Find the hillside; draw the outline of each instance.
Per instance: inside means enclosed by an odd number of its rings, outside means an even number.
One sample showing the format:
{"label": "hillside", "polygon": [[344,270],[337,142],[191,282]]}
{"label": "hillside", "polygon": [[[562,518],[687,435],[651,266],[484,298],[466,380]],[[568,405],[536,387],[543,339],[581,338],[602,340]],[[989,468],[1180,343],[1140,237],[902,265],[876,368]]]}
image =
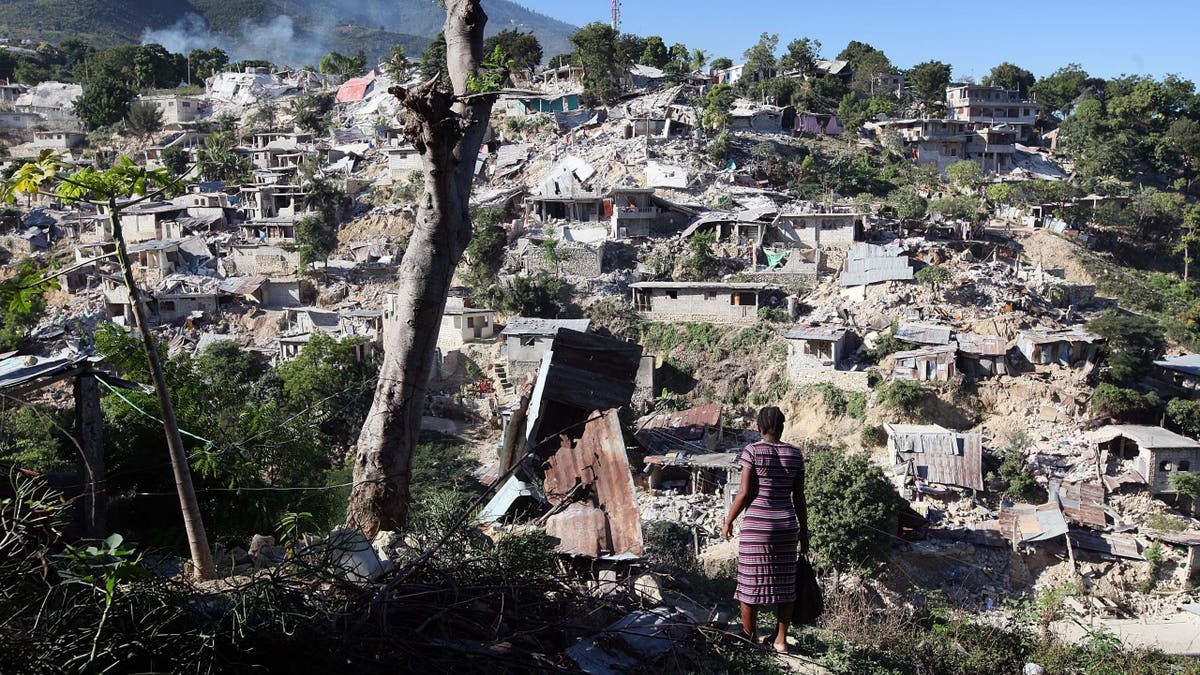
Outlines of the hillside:
{"label": "hillside", "polygon": [[[56,42],[72,37],[103,45],[142,41],[146,36],[176,51],[213,45],[238,51],[234,58],[267,58],[297,62],[330,50],[364,50],[375,57],[396,43],[404,44],[411,54],[417,54],[440,29],[444,14],[438,3],[428,0],[352,0],[332,4],[310,0],[55,0],[0,0],[0,35],[14,39]],[[570,50],[568,39],[575,27],[504,0],[490,0],[484,3],[489,15],[488,34],[511,28],[534,32],[541,41],[547,57]],[[260,39],[265,32],[275,39]]]}

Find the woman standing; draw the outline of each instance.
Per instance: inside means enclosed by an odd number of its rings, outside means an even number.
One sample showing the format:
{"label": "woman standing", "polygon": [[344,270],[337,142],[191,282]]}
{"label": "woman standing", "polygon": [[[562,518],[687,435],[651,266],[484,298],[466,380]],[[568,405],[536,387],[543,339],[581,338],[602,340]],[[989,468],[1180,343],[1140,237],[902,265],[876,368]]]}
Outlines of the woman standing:
{"label": "woman standing", "polygon": [[797,546],[802,554],[807,554],[809,543],[804,485],[804,459],[799,449],[780,441],[786,419],[779,408],[772,406],[760,410],[756,423],[763,440],[745,447],[740,457],[741,475],[740,486],[724,525],[723,536],[729,541],[736,518],[745,511],[739,542],[736,599],[740,601],[743,630],[750,639],[756,640],[757,610],[764,606],[775,606],[777,624],[775,634],[762,639],[764,643],[770,638],[776,652],[787,653],[786,637],[796,598]]}

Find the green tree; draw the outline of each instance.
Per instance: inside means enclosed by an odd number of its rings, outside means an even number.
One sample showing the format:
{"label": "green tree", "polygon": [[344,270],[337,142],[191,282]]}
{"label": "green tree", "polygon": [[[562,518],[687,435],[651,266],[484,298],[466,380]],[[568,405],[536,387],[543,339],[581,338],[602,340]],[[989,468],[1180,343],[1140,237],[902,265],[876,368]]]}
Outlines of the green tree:
{"label": "green tree", "polygon": [[190,52],[188,58],[193,72],[197,80],[204,80],[213,75],[222,72],[229,63],[228,53],[219,48],[214,47],[209,49],[197,49]]}
{"label": "green tree", "polygon": [[19,194],[35,194],[52,189],[58,198],[67,203],[82,202],[106,209],[120,267],[135,326],[139,333],[151,375],[167,442],[195,574],[201,579],[211,579],[214,573],[212,556],[196,496],[174,406],[155,341],[147,321],[139,287],[135,281],[121,226],[121,211],[162,195],[176,186],[165,169],[147,170],[123,156],[112,168],[101,171],[89,166],[69,174],[64,173],[69,169],[54,153],[44,152],[36,162],[25,164],[3,186],[4,201],[12,203]]}
{"label": "green tree", "polygon": [[543,60],[543,48],[533,33],[523,33],[518,30],[506,29],[487,39],[484,46],[484,53],[489,54],[495,51],[495,47],[500,47],[505,55],[511,60],[511,69],[531,73]]}
{"label": "green tree", "polygon": [[11,272],[12,276],[0,282],[0,350],[9,351],[17,349],[31,330],[35,327],[45,311],[46,305],[44,294],[49,285],[40,281],[44,273],[38,261],[32,258],[23,258],[15,264],[10,263],[7,267]]}
{"label": "green tree", "polygon": [[988,75],[983,77],[982,82],[983,86],[998,86],[1010,90],[1018,91],[1023,95],[1029,95],[1036,81],[1036,77],[1029,71],[1009,62],[1004,62],[992,68]]}
{"label": "green tree", "polygon": [[618,34],[610,25],[599,22],[595,22],[584,26],[569,37],[575,49],[576,63],[584,68],[584,99],[590,103],[598,103],[610,106],[619,99],[621,81],[629,71],[630,62],[623,50],[619,50],[617,43]]}
{"label": "green tree", "polygon": [[694,233],[688,241],[686,247],[686,256],[683,262],[683,273],[686,279],[694,281],[703,281],[711,278],[715,269],[715,261],[712,251],[717,235],[715,228],[701,232]]}
{"label": "green tree", "polygon": [[439,87],[448,90],[449,84],[449,76],[447,64],[447,45],[444,34],[440,31],[422,55],[419,70],[421,80],[427,81],[435,77],[439,78]]}
{"label": "green tree", "polygon": [[760,36],[759,41],[744,52],[744,57],[746,61],[743,72],[742,79],[752,83],[772,77],[778,65],[776,55],[779,39],[778,35],[764,32]]}
{"label": "green tree", "polygon": [[1197,169],[1200,168],[1200,122],[1190,118],[1183,117],[1174,121],[1168,129],[1167,137],[1179,156],[1184,168],[1186,183],[1185,192],[1190,193]]}
{"label": "green tree", "polygon": [[669,57],[667,47],[661,37],[656,35],[652,35],[645,38],[645,46],[639,57],[638,62],[640,64],[657,68],[664,68],[667,64]]}
{"label": "green tree", "polygon": [[732,86],[727,84],[719,84],[711,88],[705,95],[705,106],[702,118],[702,124],[707,130],[727,129],[732,121],[732,111],[736,96]]}
{"label": "green tree", "polygon": [[292,104],[292,112],[296,128],[316,134],[321,134],[325,132],[329,125],[328,115],[332,110],[334,102],[334,95],[327,92],[302,97],[295,99]]}
{"label": "green tree", "polygon": [[725,57],[719,57],[712,60],[710,64],[710,70],[715,71],[724,70],[732,67],[733,65],[732,59]]}
{"label": "green tree", "polygon": [[935,295],[940,293],[951,280],[951,274],[949,270],[939,265],[929,265],[916,272],[914,279],[922,285],[927,286]]}
{"label": "green tree", "polygon": [[779,69],[785,72],[797,72],[803,76],[810,76],[816,73],[817,62],[820,58],[821,43],[814,39],[806,37],[791,41],[787,46],[785,54],[779,59]]}
{"label": "green tree", "polygon": [[1200,471],[1194,470],[1183,471],[1177,470],[1171,473],[1169,481],[1171,489],[1183,499],[1187,508],[1193,515],[1197,512],[1197,502],[1200,498]]}
{"label": "green tree", "polygon": [[1200,437],[1200,402],[1181,398],[1176,398],[1168,402],[1166,409],[1167,419],[1183,433],[1191,437]]}
{"label": "green tree", "polygon": [[134,96],[133,92],[119,81],[106,79],[96,79],[84,87],[83,93],[74,102],[73,111],[88,127],[93,129],[107,126],[117,123],[127,116]]}
{"label": "green tree", "polygon": [[131,105],[125,120],[127,131],[134,136],[144,140],[161,131],[163,124],[162,112],[154,104],[147,102],[138,102]]}
{"label": "green tree", "polygon": [[249,158],[235,151],[233,135],[227,132],[210,135],[197,150],[196,168],[202,179],[208,181],[220,181],[230,183],[246,182],[250,177],[252,172],[252,164]]}
{"label": "green tree", "polygon": [[867,43],[851,40],[843,50],[837,55],[836,59],[847,61],[850,68],[856,71],[861,67],[864,59],[873,54],[882,54],[882,52]]}
{"label": "green tree", "polygon": [[702,49],[696,48],[691,51],[690,58],[690,65],[692,72],[703,72],[705,67],[709,61],[709,53]]}
{"label": "green tree", "polygon": [[902,221],[907,222],[918,221],[924,219],[928,210],[928,200],[912,187],[907,186],[894,191],[888,195],[888,202],[896,212],[896,217]]}
{"label": "green tree", "polygon": [[361,52],[354,56],[347,56],[336,51],[332,51],[322,56],[318,64],[318,72],[335,75],[342,78],[347,78],[360,74],[365,68],[365,55]]}
{"label": "green tree", "polygon": [[969,160],[962,160],[948,165],[945,171],[947,180],[958,190],[971,194],[976,193],[985,181],[983,171],[979,163]]}
{"label": "green tree", "polygon": [[188,152],[177,146],[172,146],[164,149],[161,154],[161,161],[164,167],[174,176],[179,177],[184,175],[188,170],[190,163]]}
{"label": "green tree", "polygon": [[865,456],[830,448],[819,448],[806,454],[805,487],[811,543],[812,548],[823,567],[843,570],[872,571],[888,558],[901,500],[893,486],[880,469]]}
{"label": "green tree", "polygon": [[681,77],[691,72],[691,53],[685,44],[679,43],[673,43],[668,51],[668,61],[664,69],[667,74],[674,76]]}
{"label": "green tree", "polygon": [[408,58],[404,45],[397,44],[392,46],[387,58],[383,64],[383,72],[389,76],[396,83],[402,84],[408,81],[411,64]]}
{"label": "green tree", "polygon": [[894,71],[891,62],[882,51],[876,51],[863,54],[859,60],[852,83],[852,88],[858,92],[872,96],[894,94],[884,80]]}
{"label": "green tree", "polygon": [[946,88],[950,81],[951,75],[951,65],[940,61],[931,60],[913,66],[906,74],[906,82],[912,87],[917,98],[928,107],[941,106],[945,104]]}
{"label": "green tree", "polygon": [[493,291],[498,283],[498,274],[504,262],[504,256],[507,246],[507,236],[504,228],[493,225],[484,226],[480,218],[476,217],[477,230],[468,247],[465,256],[468,270],[463,274],[463,281],[470,290],[473,298],[481,304],[490,303]]}
{"label": "green tree", "polygon": [[187,77],[186,59],[179,55],[168,52],[163,46],[156,44],[139,45],[134,51],[132,64],[134,80],[132,84],[139,89],[158,88],[173,88]]}
{"label": "green tree", "polygon": [[1076,102],[1084,93],[1089,76],[1085,70],[1078,64],[1070,64],[1057,70],[1053,73],[1030,86],[1030,90],[1046,114],[1056,113],[1063,118],[1070,113]]}
{"label": "green tree", "polygon": [[297,221],[295,231],[296,239],[300,251],[302,264],[307,267],[318,261],[327,261],[329,257],[337,247],[337,224],[329,219],[325,214],[315,213],[306,216]]}
{"label": "green tree", "polygon": [[1088,323],[1087,329],[1107,340],[1107,360],[1108,368],[1107,379],[1114,383],[1131,385],[1152,369],[1153,361],[1161,356],[1166,346],[1163,328],[1154,318],[1136,315],[1123,315],[1113,311],[1108,311]]}

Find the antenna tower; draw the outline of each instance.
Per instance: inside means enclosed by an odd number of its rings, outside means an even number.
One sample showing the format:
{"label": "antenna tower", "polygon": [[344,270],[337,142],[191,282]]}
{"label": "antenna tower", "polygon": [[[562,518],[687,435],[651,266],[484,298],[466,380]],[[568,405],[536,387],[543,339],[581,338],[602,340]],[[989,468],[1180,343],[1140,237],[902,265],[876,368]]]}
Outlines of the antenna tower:
{"label": "antenna tower", "polygon": [[621,19],[620,11],[621,5],[620,0],[611,0],[611,16],[612,28],[616,31],[620,31]]}

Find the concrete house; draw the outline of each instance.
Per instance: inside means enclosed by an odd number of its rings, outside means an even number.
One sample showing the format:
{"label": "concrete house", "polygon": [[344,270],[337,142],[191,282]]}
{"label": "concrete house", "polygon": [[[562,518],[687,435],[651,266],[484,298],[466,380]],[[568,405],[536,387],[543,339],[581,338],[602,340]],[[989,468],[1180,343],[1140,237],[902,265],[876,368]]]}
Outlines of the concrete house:
{"label": "concrete house", "polygon": [[167,277],[175,273],[179,266],[180,258],[180,242],[176,240],[150,240],[128,247],[135,278],[141,283],[153,286],[161,282]]}
{"label": "concrete house", "polygon": [[166,126],[174,126],[194,122],[207,111],[207,101],[194,97],[165,94],[163,95],[149,95],[139,96],[134,103],[144,103],[152,105],[158,110],[162,117],[162,123]]}
{"label": "concrete house", "polygon": [[1200,464],[1200,443],[1194,440],[1159,427],[1128,425],[1111,425],[1091,432],[1089,438],[1100,454],[1101,462],[1107,473],[1106,479],[1131,470],[1136,473],[1137,482],[1144,482],[1152,494],[1174,493],[1169,483],[1172,473],[1196,471]]}
{"label": "concrete house", "polygon": [[440,327],[438,342],[439,348],[446,350],[456,349],[467,343],[491,340],[495,335],[496,322],[494,309],[479,309],[468,307],[458,299],[449,299]]}
{"label": "concrete house", "polygon": [[998,124],[1005,124],[1016,129],[1018,141],[1030,140],[1038,112],[1038,104],[1023,97],[1019,91],[1005,89],[1004,87],[967,84],[959,84],[947,87],[946,94],[947,115],[949,119],[975,125],[991,126]]}
{"label": "concrete house", "polygon": [[37,126],[42,122],[42,118],[39,114],[32,112],[24,112],[12,110],[0,111],[0,130],[11,131],[17,131],[29,129]]}
{"label": "concrete house", "polygon": [[153,293],[153,310],[158,321],[166,324],[200,314],[212,316],[218,312],[219,304],[218,280],[209,277],[175,276],[164,280],[157,291]]}
{"label": "concrete house", "polygon": [[519,382],[526,373],[537,373],[540,369],[543,355],[549,351],[559,330],[563,328],[582,333],[589,332],[591,322],[587,319],[575,320],[530,318],[518,317],[510,319],[501,334],[503,340],[502,352],[507,362],[507,377],[510,382]]}
{"label": "concrete house", "polygon": [[1018,331],[1017,348],[1031,364],[1040,365],[1058,364],[1071,367],[1079,367],[1096,361],[1103,338],[1089,333],[1078,327],[1062,330],[1041,328]]}
{"label": "concrete house", "polygon": [[660,208],[651,201],[655,191],[650,188],[613,188],[604,203],[604,210],[610,219],[611,227],[610,236],[614,238],[645,237],[651,235],[660,214]]}
{"label": "concrete house", "polygon": [[967,148],[968,134],[967,123],[963,121],[940,119],[911,119],[891,120],[868,124],[885,144],[898,142],[913,162],[919,166],[932,165],[943,172],[949,165],[967,158]]}
{"label": "concrete house", "polygon": [[79,122],[73,111],[74,102],[83,94],[82,85],[57,82],[41,82],[18,96],[14,104],[15,109],[20,112],[35,113],[47,121]]}
{"label": "concrete house", "polygon": [[772,225],[780,237],[787,241],[800,243],[814,248],[831,247],[849,247],[862,238],[864,215],[850,212],[808,212],[800,213],[786,212],[778,215]]}
{"label": "concrete house", "polygon": [[633,306],[643,317],[653,320],[686,320],[733,323],[751,323],[757,321],[759,308],[763,307],[783,309],[786,305],[786,293],[765,283],[697,282],[638,282],[631,285]]}
{"label": "concrete house", "polygon": [[526,201],[532,206],[534,215],[541,221],[560,220],[579,222],[602,222],[604,215],[604,197],[596,181],[596,170],[589,164],[576,156],[567,156],[550,170]]}
{"label": "concrete house", "polygon": [[413,172],[422,171],[422,165],[420,155],[412,145],[406,144],[386,147],[388,172],[393,181],[407,181]]}
{"label": "concrete house", "polygon": [[967,158],[979,163],[986,173],[1008,173],[1016,167],[1015,159],[1016,145],[1021,132],[1019,128],[1006,124],[1000,124],[993,126],[979,126],[968,133],[966,147]]}
{"label": "concrete house", "polygon": [[957,374],[956,359],[959,344],[952,342],[945,345],[932,346],[910,351],[898,352],[894,354],[893,378],[900,380],[921,381],[948,381]]}
{"label": "concrete house", "polygon": [[792,383],[799,386],[823,383],[829,383],[843,389],[865,391],[869,390],[868,373],[864,370],[850,370],[846,362],[857,346],[858,336],[850,329],[838,326],[805,326],[792,329],[785,336],[788,347],[787,372]]}
{"label": "concrete house", "polygon": [[243,218],[247,220],[265,220],[279,218],[291,218],[305,214],[304,200],[308,192],[302,186],[287,184],[265,184],[241,186],[239,204]]}
{"label": "concrete house", "polygon": [[226,264],[232,266],[233,270],[227,269],[227,273],[232,272],[242,276],[288,277],[298,273],[300,266],[300,254],[298,250],[287,250],[275,246],[254,244],[232,244],[229,249],[228,255],[224,260]]}
{"label": "concrete house", "polygon": [[249,304],[271,309],[297,307],[303,305],[300,296],[300,283],[298,279],[274,279],[263,276],[253,276],[251,277],[231,277],[221,281],[218,288],[221,295],[237,299]]}
{"label": "concrete house", "polygon": [[[147,202],[130,209],[122,210],[120,220],[125,239],[130,243],[168,238],[172,233],[170,223],[174,222],[181,214],[185,213],[186,208],[169,202]],[[101,241],[112,241],[112,235],[106,220],[101,220],[102,231]]]}
{"label": "concrete house", "polygon": [[79,132],[57,130],[59,131],[35,131],[33,135],[34,139],[32,145],[37,148],[60,150],[69,150],[83,144],[86,140],[86,135]]}

